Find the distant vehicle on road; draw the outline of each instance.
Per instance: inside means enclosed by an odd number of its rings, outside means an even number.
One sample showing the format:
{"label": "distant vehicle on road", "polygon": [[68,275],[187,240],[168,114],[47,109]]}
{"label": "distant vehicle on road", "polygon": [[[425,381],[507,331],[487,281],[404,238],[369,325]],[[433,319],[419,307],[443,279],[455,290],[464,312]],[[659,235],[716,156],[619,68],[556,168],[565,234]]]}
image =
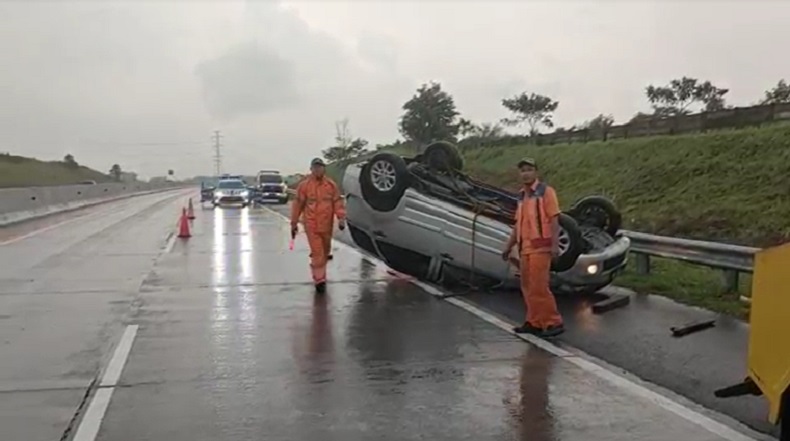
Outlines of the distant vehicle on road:
{"label": "distant vehicle on road", "polygon": [[263,203],[269,201],[274,201],[284,205],[288,200],[287,186],[285,179],[278,170],[261,170],[256,177],[254,199],[258,203]]}
{"label": "distant vehicle on road", "polygon": [[248,206],[251,201],[251,193],[242,179],[220,179],[216,187],[213,191],[212,199],[214,208],[226,204],[240,204],[243,208]]}
{"label": "distant vehicle on road", "polygon": [[86,180],[78,183],[78,185],[95,185],[97,184],[95,180]]}
{"label": "distant vehicle on road", "polygon": [[[347,166],[343,180],[346,197],[347,222],[354,242],[363,249],[381,258],[396,270],[435,282],[473,279],[475,285],[488,281],[493,286],[519,286],[518,262],[515,254],[509,263],[502,261],[501,252],[512,230],[519,195],[475,180],[460,172],[464,161],[452,145],[444,143],[434,143],[423,154],[413,158],[406,158],[387,152],[378,153],[369,160]],[[580,293],[592,293],[610,284],[625,267],[630,243],[628,238],[616,235],[621,223],[621,215],[607,198],[592,196],[579,200],[570,211],[560,215],[560,255],[552,262],[552,286],[557,290]]]}
{"label": "distant vehicle on road", "polygon": [[213,201],[215,186],[213,183],[208,183],[204,181],[201,181],[201,202],[211,202]]}

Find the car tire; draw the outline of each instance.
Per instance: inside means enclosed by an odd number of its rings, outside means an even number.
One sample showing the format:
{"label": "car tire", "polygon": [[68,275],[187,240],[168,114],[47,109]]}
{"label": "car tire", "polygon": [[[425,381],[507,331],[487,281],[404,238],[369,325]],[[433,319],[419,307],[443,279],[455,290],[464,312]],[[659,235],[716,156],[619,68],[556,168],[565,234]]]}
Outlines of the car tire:
{"label": "car tire", "polygon": [[421,157],[422,162],[427,166],[432,169],[440,171],[462,171],[464,164],[463,158],[458,150],[456,146],[446,141],[438,141],[427,146]]}
{"label": "car tire", "polygon": [[387,212],[394,210],[411,182],[411,175],[408,170],[404,159],[398,155],[386,152],[375,154],[363,167],[359,179],[362,195],[365,201],[376,211]]}
{"label": "car tire", "polygon": [[585,197],[576,202],[568,213],[581,224],[600,228],[607,232],[610,236],[614,236],[622,226],[622,215],[611,200],[603,196],[594,195]]}
{"label": "car tire", "polygon": [[569,215],[561,212],[559,216],[560,236],[560,255],[552,259],[551,270],[555,272],[562,272],[572,268],[583,251],[583,237],[578,224],[574,218]]}

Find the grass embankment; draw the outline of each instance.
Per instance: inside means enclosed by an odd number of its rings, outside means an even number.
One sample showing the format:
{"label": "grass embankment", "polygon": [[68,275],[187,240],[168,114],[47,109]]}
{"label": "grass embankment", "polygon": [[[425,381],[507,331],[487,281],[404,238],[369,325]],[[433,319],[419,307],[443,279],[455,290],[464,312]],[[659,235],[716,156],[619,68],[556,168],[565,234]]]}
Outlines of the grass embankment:
{"label": "grass embankment", "polygon": [[[492,184],[512,188],[518,185],[515,163],[523,156],[532,156],[538,161],[543,177],[557,189],[562,207],[568,209],[577,199],[590,194],[601,194],[612,198],[623,213],[624,228],[657,234],[766,247],[790,240],[790,125],[775,125],[762,128],[722,131],[707,134],[668,136],[565,145],[480,148],[463,151],[466,171],[476,177]],[[721,277],[719,271],[654,258],[651,276],[638,276],[630,270],[616,282],[640,291],[665,295],[679,301],[743,317],[746,308],[738,301],[738,293],[721,292]],[[742,292],[748,293],[749,278],[742,277]],[[334,168],[331,172],[338,180],[341,174]]]}
{"label": "grass embankment", "polygon": [[40,161],[32,158],[4,154],[0,154],[0,188],[38,186],[76,184],[82,181],[91,180],[98,182],[107,182],[111,180],[107,175],[83,166],[69,164],[55,161],[49,162]]}

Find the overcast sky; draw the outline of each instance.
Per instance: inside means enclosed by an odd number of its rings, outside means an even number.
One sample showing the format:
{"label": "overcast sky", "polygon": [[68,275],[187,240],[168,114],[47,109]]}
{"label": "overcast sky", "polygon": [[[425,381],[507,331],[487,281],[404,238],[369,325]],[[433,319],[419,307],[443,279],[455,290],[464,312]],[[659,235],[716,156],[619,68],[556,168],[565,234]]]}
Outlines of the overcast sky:
{"label": "overcast sky", "polygon": [[547,94],[560,101],[555,122],[566,127],[608,112],[620,123],[639,111],[649,111],[643,87],[689,74],[729,88],[728,103],[750,105],[782,77],[790,79],[787,43],[790,39],[790,1],[628,1],[552,2],[438,1],[249,1],[51,2],[18,0],[0,2],[0,151],[46,159],[60,159],[69,152],[80,162],[105,172],[115,162],[148,178],[174,168],[179,177],[213,173],[211,138],[214,129],[223,131],[223,172],[252,173],[269,167],[291,172],[305,171],[310,159],[333,142],[334,121],[348,117],[353,135],[368,139],[372,145],[396,140],[401,106],[421,83],[436,79],[455,97],[459,111],[476,122],[495,121],[507,115],[499,101],[522,90]]}

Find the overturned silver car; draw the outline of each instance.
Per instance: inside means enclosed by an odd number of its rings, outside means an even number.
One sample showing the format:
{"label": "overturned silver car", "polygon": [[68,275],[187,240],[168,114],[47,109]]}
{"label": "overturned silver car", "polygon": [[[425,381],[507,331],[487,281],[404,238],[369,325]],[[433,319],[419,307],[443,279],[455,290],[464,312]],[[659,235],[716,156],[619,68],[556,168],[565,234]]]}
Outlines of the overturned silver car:
{"label": "overturned silver car", "polygon": [[[347,166],[343,180],[349,231],[355,243],[364,250],[381,258],[394,269],[433,282],[463,281],[478,286],[518,287],[517,255],[509,262],[502,261],[501,252],[511,232],[518,200],[517,194],[479,182],[462,173],[463,160],[451,144],[440,142],[428,146],[423,154],[409,158],[386,152],[378,153],[368,160]],[[630,243],[628,238],[617,235],[621,222],[621,215],[607,198],[591,196],[578,201],[571,210],[560,215],[560,255],[552,261],[552,285],[555,290],[580,293],[592,293],[611,283],[618,273],[625,268]]]}

